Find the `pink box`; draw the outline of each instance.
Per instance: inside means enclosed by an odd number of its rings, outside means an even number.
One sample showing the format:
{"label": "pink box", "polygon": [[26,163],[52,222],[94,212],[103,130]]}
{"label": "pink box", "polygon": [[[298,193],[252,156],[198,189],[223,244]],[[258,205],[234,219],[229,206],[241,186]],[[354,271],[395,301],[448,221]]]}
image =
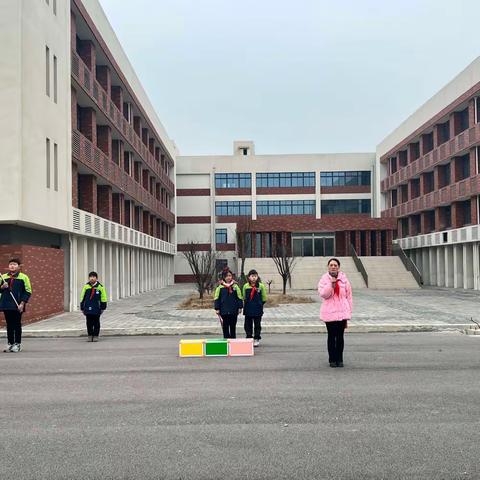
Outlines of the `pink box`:
{"label": "pink box", "polygon": [[229,339],[228,341],[229,347],[229,351],[228,356],[253,356],[254,354],[253,339],[249,338],[250,339]]}

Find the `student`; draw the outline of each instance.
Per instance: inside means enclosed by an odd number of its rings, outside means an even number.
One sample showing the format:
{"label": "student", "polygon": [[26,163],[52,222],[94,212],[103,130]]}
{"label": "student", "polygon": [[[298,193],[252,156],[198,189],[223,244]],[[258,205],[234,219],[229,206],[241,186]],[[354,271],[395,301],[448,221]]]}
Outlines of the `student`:
{"label": "student", "polygon": [[22,350],[21,338],[22,334],[22,327],[21,325],[22,315],[25,310],[25,306],[31,295],[32,291],[29,277],[20,271],[21,261],[17,258],[12,258],[9,262],[8,269],[8,273],[0,276],[0,311],[4,312],[5,319],[7,327],[7,334],[8,344],[4,351],[16,353]]}
{"label": "student", "polygon": [[89,281],[83,288],[81,295],[81,302],[80,307],[86,318],[88,341],[97,342],[98,340],[100,329],[100,316],[107,307],[107,294],[103,285],[98,280],[98,274],[93,271],[89,273]]}
{"label": "student", "polygon": [[344,272],[340,271],[340,261],[335,258],[331,258],[327,264],[328,271],[322,276],[318,284],[318,291],[322,301],[320,312],[320,318],[325,322],[328,334],[327,343],[330,367],[343,367],[344,335],[348,320],[350,320],[352,315],[352,289],[349,281]]}
{"label": "student", "polygon": [[261,336],[261,321],[263,314],[263,306],[267,300],[267,295],[265,285],[260,280],[257,271],[252,269],[248,273],[247,278],[248,282],[244,284],[243,288],[244,308],[245,321],[244,326],[247,338],[254,338],[254,346],[259,347]]}
{"label": "student", "polygon": [[216,289],[214,296],[214,308],[216,312],[222,319],[223,338],[236,338],[236,330],[237,316],[241,313],[243,305],[241,290],[236,282],[234,281],[232,272],[225,268],[222,274],[222,279]]}

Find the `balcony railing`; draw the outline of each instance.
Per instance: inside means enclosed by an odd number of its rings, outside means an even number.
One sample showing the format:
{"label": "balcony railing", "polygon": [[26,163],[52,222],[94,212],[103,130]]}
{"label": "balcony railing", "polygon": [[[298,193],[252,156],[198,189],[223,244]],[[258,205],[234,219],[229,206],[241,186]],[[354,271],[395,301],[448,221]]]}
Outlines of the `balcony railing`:
{"label": "balcony railing", "polygon": [[450,204],[454,202],[463,200],[472,196],[480,194],[480,174],[478,174],[438,190],[416,198],[391,208],[387,209],[382,212],[382,217],[400,217],[417,213],[426,210]]}
{"label": "balcony railing", "polygon": [[408,165],[403,167],[393,174],[382,180],[381,185],[381,191],[384,193],[393,188],[426,171],[431,171],[433,167],[445,161],[450,157],[457,156],[464,150],[469,148],[480,141],[480,123],[462,132],[452,139],[436,148]]}
{"label": "balcony railing", "polygon": [[79,209],[73,208],[72,223],[73,232],[84,235],[91,236],[96,238],[147,249],[173,255],[177,252],[174,244],[170,243],[124,226],[119,224],[102,218],[85,211]]}
{"label": "balcony railing", "polygon": [[104,178],[119,188],[139,203],[147,207],[153,213],[157,215],[169,225],[174,227],[175,221],[175,215],[169,210],[149,192],[145,189],[130,176],[119,166],[107,157],[99,148],[94,146],[86,137],[76,130],[72,130],[72,154],[74,158],[94,171],[95,173]]}
{"label": "balcony railing", "polygon": [[76,52],[72,49],[71,56],[72,54],[71,67],[73,76],[76,80],[95,102],[102,111],[122,134],[129,144],[134,148],[137,153],[155,173],[171,196],[175,196],[175,188],[173,183],[154,156],[136,133],[133,127],[124,117],[122,113],[109,97],[99,82],[94,79],[92,73],[85,64]]}

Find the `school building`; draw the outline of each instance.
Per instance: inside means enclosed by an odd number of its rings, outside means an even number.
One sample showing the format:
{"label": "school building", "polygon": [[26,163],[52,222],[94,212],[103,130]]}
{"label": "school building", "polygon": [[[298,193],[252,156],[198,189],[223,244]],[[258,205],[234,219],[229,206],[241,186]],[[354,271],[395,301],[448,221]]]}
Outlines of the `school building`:
{"label": "school building", "polygon": [[96,270],[107,287],[110,301],[173,283],[175,247],[175,147],[164,129],[97,0],[42,0],[32,1],[6,0],[1,3],[0,20],[0,42],[2,46],[2,69],[0,75],[0,143],[2,147],[2,173],[0,177],[0,265],[3,270],[11,256],[22,256],[25,272],[31,276],[35,291],[25,319],[31,320],[78,308],[80,292],[90,270]]}
{"label": "school building", "polygon": [[377,146],[377,164],[381,174],[381,195],[379,199],[382,218],[397,219],[398,242],[417,266],[426,285],[472,289],[480,289],[480,256],[479,205],[480,183],[480,58],[478,58],[409,117]]}
{"label": "school building", "polygon": [[175,282],[190,282],[194,278],[181,252],[188,248],[189,242],[195,242],[198,250],[215,250],[219,253],[221,265],[227,263],[236,270],[239,257],[237,231],[244,235],[245,257],[256,259],[256,264],[268,264],[263,259],[270,258],[278,244],[282,244],[296,257],[351,257],[351,244],[359,256],[390,256],[397,223],[393,218],[374,218],[379,216],[376,162],[374,153],[256,155],[254,142],[234,141],[232,156],[177,156],[177,228],[178,252],[175,267]]}

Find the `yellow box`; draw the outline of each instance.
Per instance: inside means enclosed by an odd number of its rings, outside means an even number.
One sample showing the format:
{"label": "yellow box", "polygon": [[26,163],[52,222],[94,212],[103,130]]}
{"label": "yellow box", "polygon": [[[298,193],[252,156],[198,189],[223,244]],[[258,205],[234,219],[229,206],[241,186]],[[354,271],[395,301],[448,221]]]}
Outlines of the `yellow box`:
{"label": "yellow box", "polygon": [[204,347],[205,339],[181,339],[179,345],[179,357],[204,357]]}

